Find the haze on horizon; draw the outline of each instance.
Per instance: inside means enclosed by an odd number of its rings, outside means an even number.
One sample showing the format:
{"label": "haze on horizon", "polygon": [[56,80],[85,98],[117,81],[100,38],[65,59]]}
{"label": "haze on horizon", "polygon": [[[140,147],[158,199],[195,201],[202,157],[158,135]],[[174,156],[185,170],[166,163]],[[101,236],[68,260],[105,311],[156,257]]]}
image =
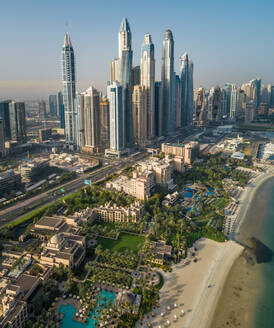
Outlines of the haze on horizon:
{"label": "haze on horizon", "polygon": [[122,18],[127,16],[132,33],[134,65],[139,65],[141,43],[145,33],[150,32],[155,46],[156,70],[156,78],[160,80],[161,49],[164,32],[168,27],[172,30],[175,42],[175,69],[178,73],[179,58],[186,50],[194,64],[194,87],[203,86],[207,88],[233,81],[239,85],[257,77],[262,78],[262,84],[274,83],[274,67],[273,63],[274,43],[273,37],[274,25],[274,2],[270,0],[244,0],[240,1],[200,0],[191,1],[181,0],[166,1],[156,0],[134,2],[123,0],[112,1],[102,0],[97,2],[85,0],[76,1],[70,0],[27,1],[15,0],[1,3],[1,25],[0,41],[1,45],[0,76],[0,98],[27,99],[47,98],[49,94],[56,93],[62,89],[61,76],[61,49],[66,29],[70,34],[76,57],[76,70],[77,90],[81,92],[91,85],[104,92],[109,75],[109,62],[118,55],[118,32]]}

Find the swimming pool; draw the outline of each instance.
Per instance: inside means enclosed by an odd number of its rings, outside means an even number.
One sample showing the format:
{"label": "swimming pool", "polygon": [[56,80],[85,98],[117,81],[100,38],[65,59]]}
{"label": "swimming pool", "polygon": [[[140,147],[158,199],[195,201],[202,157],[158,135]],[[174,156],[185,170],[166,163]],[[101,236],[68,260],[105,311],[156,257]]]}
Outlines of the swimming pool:
{"label": "swimming pool", "polygon": [[[87,324],[84,324],[73,320],[74,315],[77,311],[76,307],[75,309],[71,304],[66,305],[62,305],[59,309],[60,314],[61,313],[65,315],[64,316],[61,323],[61,328],[96,328],[95,323],[96,322],[93,318],[94,315],[100,315],[105,303],[109,304],[109,301],[114,302],[115,298],[115,293],[109,292],[110,291],[101,290],[99,294],[99,297],[95,307],[91,312]],[[100,312],[96,313],[97,309]],[[105,297],[106,301],[103,301]]]}

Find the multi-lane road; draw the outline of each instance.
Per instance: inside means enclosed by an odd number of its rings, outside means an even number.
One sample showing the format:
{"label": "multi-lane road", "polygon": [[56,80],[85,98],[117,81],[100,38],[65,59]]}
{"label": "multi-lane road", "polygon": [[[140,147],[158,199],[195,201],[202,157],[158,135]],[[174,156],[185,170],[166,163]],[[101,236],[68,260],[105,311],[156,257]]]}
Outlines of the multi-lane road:
{"label": "multi-lane road", "polygon": [[[60,198],[75,191],[84,186],[84,180],[87,179],[94,183],[99,181],[114,173],[119,172],[123,168],[129,165],[131,165],[147,156],[147,152],[143,151],[139,153],[126,158],[116,159],[110,159],[102,158],[104,166],[91,173],[82,174],[81,177],[69,182],[37,195],[29,199],[23,200],[7,208],[0,211],[0,227],[13,221],[25,215],[35,209],[47,204],[54,203]],[[183,138],[185,142],[197,137],[202,133],[191,131],[190,135],[180,135],[168,137],[161,142],[167,142],[176,141]],[[160,142],[154,144],[155,149],[160,147]],[[60,191],[64,188],[64,192]]]}
{"label": "multi-lane road", "polygon": [[[43,205],[53,203],[60,198],[75,191],[84,186],[84,180],[87,179],[93,183],[97,182],[106,177],[114,173],[119,171],[126,166],[131,165],[136,161],[144,157],[147,153],[140,153],[138,157],[133,159],[129,157],[129,158],[117,160],[106,160],[108,164],[105,166],[98,169],[91,173],[82,174],[79,178],[61,185],[45,192],[39,194],[29,199],[23,200],[18,202],[14,205],[0,211],[0,227],[15,220],[25,215],[29,212]],[[60,192],[62,188],[65,192]]]}

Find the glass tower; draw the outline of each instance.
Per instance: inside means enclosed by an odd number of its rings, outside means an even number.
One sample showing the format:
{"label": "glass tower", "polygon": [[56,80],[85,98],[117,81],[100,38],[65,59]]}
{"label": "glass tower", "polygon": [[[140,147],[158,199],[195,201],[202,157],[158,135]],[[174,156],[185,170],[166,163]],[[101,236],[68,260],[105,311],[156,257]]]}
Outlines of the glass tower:
{"label": "glass tower", "polygon": [[142,45],[141,51],[140,80],[141,86],[145,88],[145,111],[147,116],[146,121],[146,134],[147,132],[146,138],[151,140],[155,138],[155,69],[154,48],[154,44],[152,43],[151,34],[145,34],[144,41]]}
{"label": "glass tower", "polygon": [[65,127],[65,131],[66,139],[69,144],[76,144],[77,140],[77,130],[76,132],[77,114],[75,108],[75,64],[74,53],[69,34],[66,33],[62,50],[62,66],[63,88],[63,101],[64,105]]}
{"label": "glass tower", "polygon": [[162,89],[162,97],[163,115],[165,119],[163,121],[162,134],[166,135],[174,131],[175,123],[175,94],[174,89],[175,91],[174,66],[174,43],[173,36],[171,30],[166,30],[162,46],[162,67],[161,71]]}

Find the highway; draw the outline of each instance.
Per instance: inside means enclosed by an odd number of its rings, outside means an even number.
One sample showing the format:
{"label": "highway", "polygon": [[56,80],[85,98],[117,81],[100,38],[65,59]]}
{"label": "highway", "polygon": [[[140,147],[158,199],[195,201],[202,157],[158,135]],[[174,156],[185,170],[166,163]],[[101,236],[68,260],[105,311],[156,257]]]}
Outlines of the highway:
{"label": "highway", "polygon": [[[138,157],[133,159],[129,157],[127,158],[116,160],[111,160],[107,159],[106,161],[111,163],[102,168],[102,167],[90,173],[83,174],[78,178],[74,180],[68,182],[57,187],[55,186],[52,190],[48,190],[31,198],[17,202],[16,204],[0,211],[0,227],[17,219],[25,215],[35,209],[48,204],[53,203],[64,196],[74,192],[80,188],[85,186],[83,181],[88,178],[93,183],[97,182],[114,173],[119,171],[125,167],[132,164],[141,159],[147,155],[147,153],[140,153]],[[64,192],[61,192],[61,188],[65,190]]]}
{"label": "highway", "polygon": [[[118,172],[125,167],[133,164],[147,156],[148,154],[145,150],[136,155],[132,155],[125,158],[115,159],[103,158],[104,166],[90,173],[82,174],[81,177],[71,181],[47,191],[25,200],[20,201],[9,207],[0,211],[0,227],[17,219],[25,215],[33,210],[42,206],[56,202],[59,199],[78,190],[79,188],[84,187],[84,180],[89,179],[93,183],[97,182],[114,173]],[[160,144],[163,142],[170,142],[184,139],[185,142],[190,140],[199,136],[201,132],[191,131],[192,132],[183,136],[181,135],[171,136],[166,138],[160,142],[154,144],[154,148],[160,148]],[[61,193],[61,189],[66,190]],[[94,158],[98,158],[96,155]]]}

